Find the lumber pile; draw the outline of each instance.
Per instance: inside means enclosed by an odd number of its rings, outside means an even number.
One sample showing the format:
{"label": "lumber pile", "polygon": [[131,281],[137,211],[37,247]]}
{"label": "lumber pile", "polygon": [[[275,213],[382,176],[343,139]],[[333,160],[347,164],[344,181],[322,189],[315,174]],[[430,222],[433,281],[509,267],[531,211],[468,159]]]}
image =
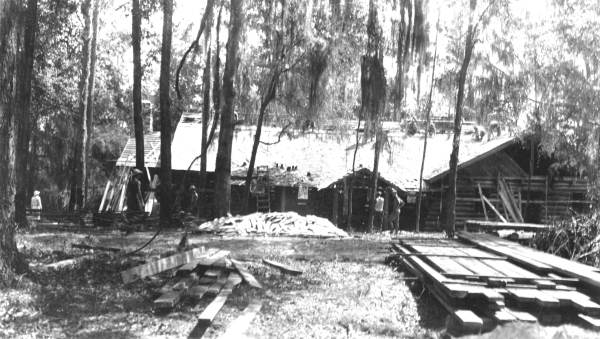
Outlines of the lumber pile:
{"label": "lumber pile", "polygon": [[[200,338],[211,324],[237,286],[243,282],[254,288],[262,289],[262,285],[250,272],[245,264],[229,257],[230,251],[215,249],[194,248],[188,251],[182,252],[133,267],[121,272],[121,276],[124,283],[130,283],[140,279],[153,278],[154,282],[162,285],[156,292],[157,297],[153,302],[153,306],[157,311],[168,312],[181,303],[196,305],[193,310],[198,311],[197,324],[188,337],[193,338]],[[231,331],[236,333],[249,323],[259,310],[258,300],[249,305],[249,310],[242,315],[242,319],[235,323]],[[210,299],[209,303],[201,309],[198,306],[200,299]],[[158,274],[165,277],[164,281],[156,278]]]}
{"label": "lumber pile", "polygon": [[449,328],[460,333],[477,333],[492,329],[495,325],[511,321],[540,322],[554,325],[564,322],[584,321],[591,325],[600,320],[600,305],[599,294],[591,290],[600,286],[600,272],[591,267],[579,264],[547,254],[490,235],[459,232],[460,241],[447,239],[406,239],[392,244],[395,256],[399,258],[404,268],[416,276],[449,313]]}
{"label": "lumber pile", "polygon": [[327,219],[312,215],[302,216],[294,212],[283,212],[257,213],[241,216],[224,217],[203,223],[199,225],[190,225],[198,232],[204,232],[225,235],[266,235],[328,238],[333,237],[348,237],[348,234],[334,225]]}

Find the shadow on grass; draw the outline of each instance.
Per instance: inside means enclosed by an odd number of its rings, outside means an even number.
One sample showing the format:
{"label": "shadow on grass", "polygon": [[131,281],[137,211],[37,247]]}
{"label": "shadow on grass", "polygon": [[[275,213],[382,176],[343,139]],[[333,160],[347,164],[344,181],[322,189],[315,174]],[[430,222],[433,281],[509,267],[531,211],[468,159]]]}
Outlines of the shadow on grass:
{"label": "shadow on grass", "polygon": [[448,314],[440,303],[436,300],[434,296],[429,293],[421,283],[417,281],[412,284],[410,289],[417,303],[417,310],[419,317],[419,325],[424,328],[437,331],[446,328],[446,318]]}

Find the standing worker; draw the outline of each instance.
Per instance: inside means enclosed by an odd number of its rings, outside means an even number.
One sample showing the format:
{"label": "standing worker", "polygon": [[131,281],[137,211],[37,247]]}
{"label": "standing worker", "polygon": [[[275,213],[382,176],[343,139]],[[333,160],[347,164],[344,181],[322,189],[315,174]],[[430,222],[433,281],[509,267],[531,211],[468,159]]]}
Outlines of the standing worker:
{"label": "standing worker", "polygon": [[130,179],[127,186],[127,207],[128,211],[133,212],[141,212],[144,210],[144,206],[143,199],[141,191],[141,182],[140,177],[144,173],[140,170],[136,168],[132,170]]}
{"label": "standing worker", "polygon": [[399,196],[396,190],[392,188],[391,190],[393,207],[392,208],[392,214],[390,219],[391,225],[391,229],[397,233],[399,232],[399,219],[401,212],[402,207],[406,204],[405,203]]}
{"label": "standing worker", "polygon": [[34,220],[41,220],[41,217],[42,203],[40,195],[40,191],[36,190],[35,190],[31,199],[31,207],[32,213],[34,217]]}
{"label": "standing worker", "polygon": [[375,215],[374,226],[376,226],[380,230],[382,229],[383,215],[384,204],[385,200],[382,196],[382,192],[378,191],[377,197],[375,201]]}

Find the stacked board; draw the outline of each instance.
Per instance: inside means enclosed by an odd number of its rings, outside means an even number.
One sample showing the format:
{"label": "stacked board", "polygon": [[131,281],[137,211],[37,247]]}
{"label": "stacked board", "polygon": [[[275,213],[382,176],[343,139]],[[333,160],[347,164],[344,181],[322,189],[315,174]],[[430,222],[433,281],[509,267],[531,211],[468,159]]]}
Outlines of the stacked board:
{"label": "stacked board", "polygon": [[[567,321],[590,319],[592,323],[600,317],[600,305],[595,298],[598,294],[590,293],[586,286],[579,278],[555,270],[552,265],[536,261],[531,265],[525,267],[501,251],[492,252],[473,242],[469,243],[446,239],[424,239],[405,239],[393,244],[393,248],[405,267],[420,279],[429,291],[449,313],[453,324],[463,332],[476,333],[491,329],[497,324],[513,321],[540,322],[555,324]],[[518,253],[523,247],[514,243],[511,254]],[[473,235],[465,232],[460,234],[468,236]]]}

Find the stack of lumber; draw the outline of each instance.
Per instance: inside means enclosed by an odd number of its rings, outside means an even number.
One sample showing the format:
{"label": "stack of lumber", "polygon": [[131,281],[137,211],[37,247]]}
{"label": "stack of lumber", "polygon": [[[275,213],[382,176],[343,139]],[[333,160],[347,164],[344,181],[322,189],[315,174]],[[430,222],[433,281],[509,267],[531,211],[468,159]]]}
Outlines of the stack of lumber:
{"label": "stack of lumber", "polygon": [[[179,253],[122,271],[121,276],[124,283],[129,283],[168,271],[172,271],[171,278],[167,279],[159,290],[158,296],[153,303],[156,310],[170,310],[186,299],[189,302],[197,304],[199,300],[205,297],[211,299],[210,303],[201,310],[197,318],[197,323],[190,335],[192,338],[201,337],[224,305],[236,286],[244,282],[252,287],[260,289],[263,287],[247,269],[243,263],[229,258],[229,251],[214,249],[195,248],[191,250]],[[254,301],[249,307],[248,312],[244,312],[239,322],[246,323],[253,312],[254,316],[259,310],[258,301]]]}
{"label": "stack of lumber", "polygon": [[[476,333],[491,329],[497,324],[513,321],[540,322],[551,324],[556,324],[566,321],[582,321],[588,324],[600,323],[600,306],[597,293],[591,292],[590,288],[600,286],[600,274],[593,268],[575,263],[559,268],[563,259],[543,253],[488,235],[460,232],[461,241],[445,239],[406,239],[393,244],[393,248],[405,267],[417,277],[448,312],[451,322],[464,333]],[[593,284],[593,279],[599,279]]]}
{"label": "stack of lumber", "polygon": [[333,237],[348,237],[348,234],[334,225],[327,219],[311,215],[305,216],[301,216],[294,212],[272,212],[270,213],[255,213],[245,216],[225,217],[204,223],[194,228],[199,232],[205,232],[228,235],[247,235],[251,234],[262,235],[295,236],[306,237],[320,237],[324,238]]}

